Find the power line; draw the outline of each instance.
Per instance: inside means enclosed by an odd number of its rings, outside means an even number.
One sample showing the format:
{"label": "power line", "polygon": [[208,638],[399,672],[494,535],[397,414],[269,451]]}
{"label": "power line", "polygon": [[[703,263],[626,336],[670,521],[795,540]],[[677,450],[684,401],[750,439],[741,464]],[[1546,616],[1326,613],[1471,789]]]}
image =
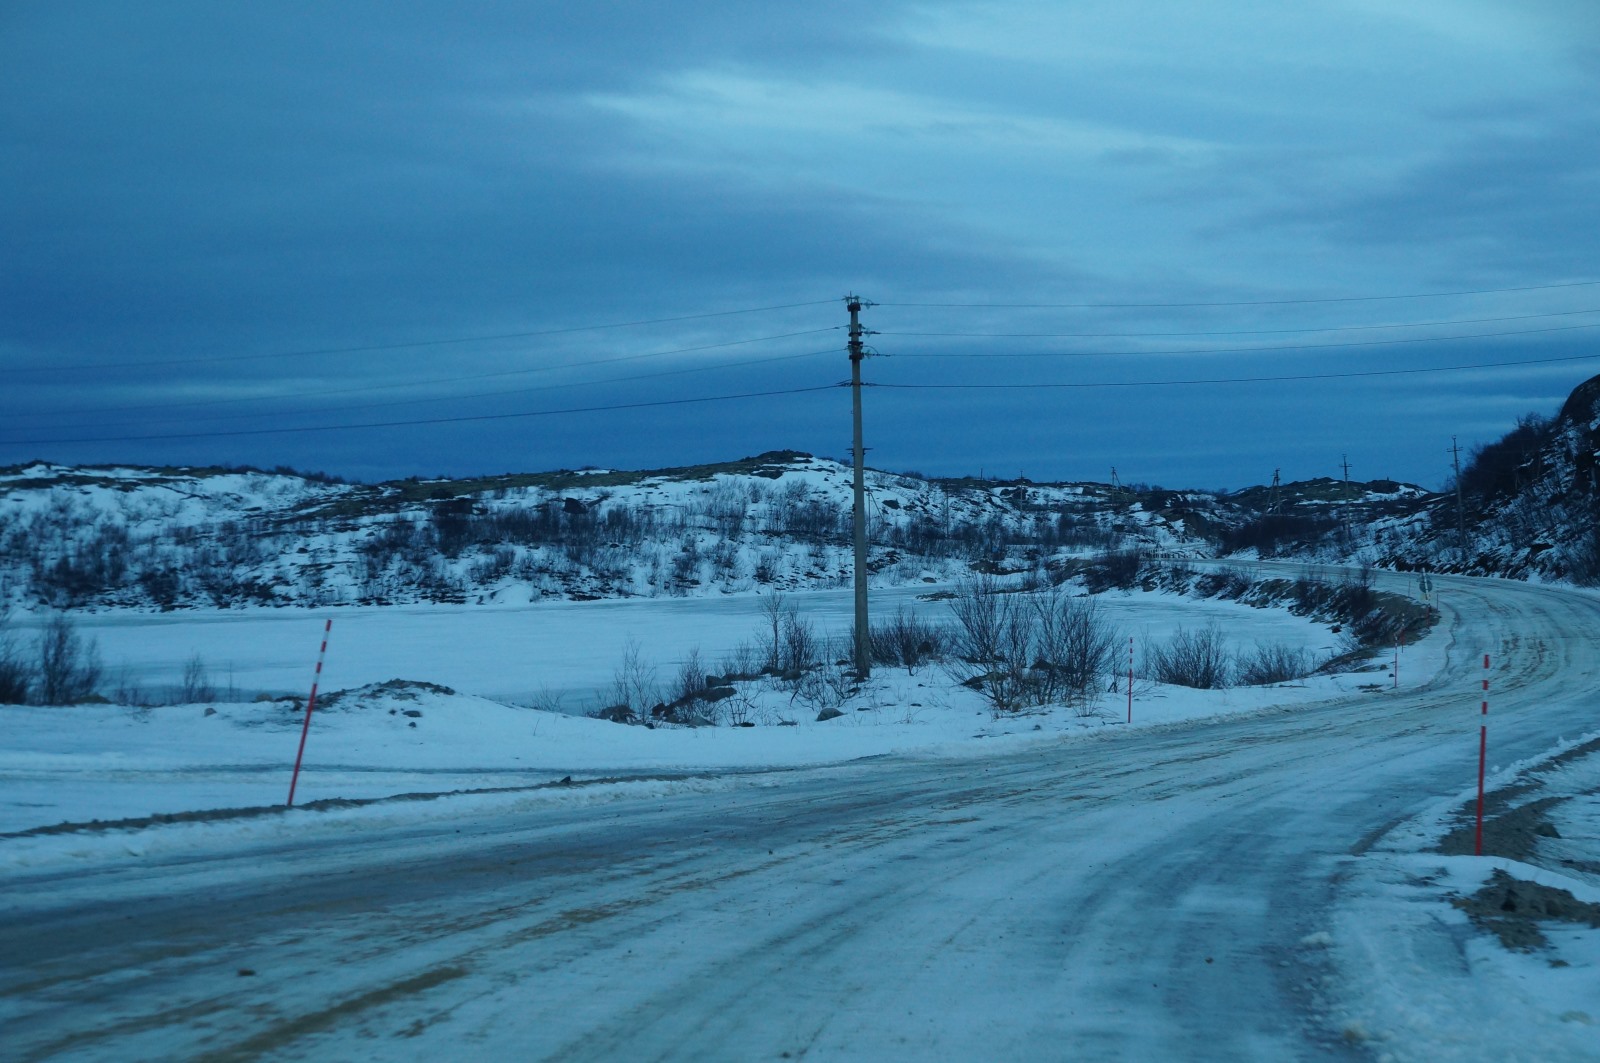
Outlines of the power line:
{"label": "power line", "polygon": [[952,352],[912,352],[896,353],[899,358],[989,359],[1010,358],[1105,357],[1242,353],[1295,351],[1421,343],[1458,342],[1532,335],[1600,328],[1600,322],[1582,325],[1556,326],[1538,329],[1469,334],[1464,336],[1412,337],[1313,344],[1243,346],[1239,347],[1187,348],[1147,351],[1035,351],[1015,352],[1003,351],[982,353],[966,351]]}
{"label": "power line", "polygon": [[365,353],[504,340],[533,338],[699,320],[832,304],[835,300],[825,300],[621,322],[509,333],[441,338],[394,343],[251,354],[156,360],[141,362],[108,362],[12,368],[8,372],[42,372],[147,368],[356,353]]}
{"label": "power line", "polygon": [[[478,374],[350,388],[189,402],[94,408],[83,413],[139,412],[289,400],[439,385],[642,360],[836,331],[840,325],[815,329],[665,351]],[[967,359],[1174,356],[1205,354],[1264,353],[1421,343],[1462,342],[1600,328],[1600,322],[1590,324],[1438,337],[1409,337],[1329,343],[1173,349],[1156,351],[1083,351],[903,352],[896,357],[919,359]],[[551,385],[549,389],[587,384],[617,383],[719,368],[729,368],[815,356],[832,352],[820,351],[798,355],[740,361],[653,374],[645,374],[567,385]],[[337,407],[339,411],[415,404],[433,398]],[[449,397],[454,400],[533,393],[547,388],[528,388],[502,392]],[[1600,313],[1596,311],[1576,311],[1570,313]],[[938,335],[907,333],[897,335]]]}
{"label": "power line", "polygon": [[878,335],[925,338],[1007,338],[1030,339],[1059,338],[1168,338],[1322,333],[1430,327],[1532,320],[1600,313],[1600,308],[1514,316],[1362,325],[1329,326],[1281,329],[1172,332],[1095,332],[1049,333],[941,332],[878,331]]}
{"label": "power line", "polygon": [[1113,388],[1308,381],[1436,373],[1581,361],[1600,358],[1600,353],[1583,355],[1434,367],[1310,374],[1216,378],[1173,379],[1149,381],[1074,382],[1052,382],[1005,384],[929,384],[873,383],[864,386],[901,390],[1008,390]]}
{"label": "power line", "polygon": [[123,442],[230,437],[338,431],[374,428],[405,427],[504,420],[583,413],[606,412],[803,394],[833,390],[841,385],[831,384],[801,388],[645,401],[632,403],[495,414],[470,415],[398,421],[236,430],[213,432],[168,433],[133,436],[111,436],[51,439],[0,440],[0,446],[53,445],[70,443]]}
{"label": "power line", "polygon": [[1046,303],[987,303],[883,302],[876,305],[887,307],[942,308],[955,309],[1145,309],[1288,305],[1324,304],[1457,297],[1564,289],[1600,285],[1600,280],[1489,289],[1405,294],[1258,300],[1168,302]]}

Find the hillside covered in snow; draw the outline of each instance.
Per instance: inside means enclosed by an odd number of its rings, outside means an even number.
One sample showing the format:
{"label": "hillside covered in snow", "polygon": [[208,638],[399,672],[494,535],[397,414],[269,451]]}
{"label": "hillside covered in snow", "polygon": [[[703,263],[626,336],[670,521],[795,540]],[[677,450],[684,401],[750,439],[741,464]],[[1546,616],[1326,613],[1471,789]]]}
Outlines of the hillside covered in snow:
{"label": "hillside covered in snow", "polygon": [[[786,450],[713,465],[643,471],[592,469],[356,484],[285,469],[70,467],[41,462],[0,469],[0,607],[41,608],[473,603],[701,595],[841,587],[851,579],[851,474],[848,465]],[[1220,492],[1121,484],[941,479],[869,470],[866,479],[871,571],[880,587],[944,581],[980,572],[1032,574],[1041,585],[1099,568],[1124,584],[1148,556],[1280,558],[1595,584],[1600,577],[1600,376],[1580,384],[1553,418],[1529,413],[1504,438],[1471,451],[1458,481],[1439,493],[1387,480],[1356,483],[1327,478]]]}
{"label": "hillside covered in snow", "polygon": [[1577,386],[1554,417],[1529,412],[1503,438],[1473,450],[1461,473],[1459,497],[1453,489],[1435,497],[1425,510],[1391,526],[1381,560],[1396,567],[1430,567],[1436,570],[1527,579],[1559,580],[1582,585],[1600,584],[1600,379],[1599,375]]}
{"label": "hillside covered in snow", "polygon": [[[835,461],[795,452],[775,452],[722,464],[641,472],[590,469],[451,480],[412,479],[373,485],[340,483],[323,476],[241,469],[70,467],[39,463],[0,470],[0,604],[37,608],[456,603],[696,595],[843,586],[850,578],[850,469]],[[1027,481],[939,480],[869,470],[867,477],[871,569],[881,586],[940,581],[974,571],[1050,573],[1097,558],[1126,564],[1148,554],[1348,557],[1368,542],[1362,529],[1415,519],[1432,497],[1410,485],[1319,480],[1227,494],[1096,483],[1040,484]]]}

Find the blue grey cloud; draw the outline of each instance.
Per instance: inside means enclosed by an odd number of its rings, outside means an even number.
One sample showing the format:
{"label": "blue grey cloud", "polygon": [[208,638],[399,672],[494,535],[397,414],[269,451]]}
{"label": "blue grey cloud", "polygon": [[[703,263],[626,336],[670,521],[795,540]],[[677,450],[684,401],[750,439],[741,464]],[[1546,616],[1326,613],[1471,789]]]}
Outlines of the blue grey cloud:
{"label": "blue grey cloud", "polygon": [[[1560,4],[1480,9],[1505,23],[1452,26],[1429,6],[1386,17],[1336,0],[1263,18],[1247,6],[975,4],[501,3],[224,5],[163,2],[11,4],[0,19],[0,365],[13,372],[0,400],[0,463],[43,455],[64,460],[289,463],[368,477],[581,464],[652,466],[788,446],[842,454],[846,426],[836,394],[328,433],[232,435],[261,428],[505,414],[823,386],[843,376],[839,304],[627,329],[314,356],[307,351],[549,330],[836,298],[852,288],[885,303],[1004,303],[986,308],[886,307],[871,311],[882,383],[1048,383],[1266,375],[1320,365],[1429,367],[1572,351],[1559,335],[1408,347],[1160,356],[1160,351],[1268,344],[1265,339],[1021,339],[1011,333],[1243,332],[1576,310],[1593,292],[1404,304],[1066,309],[1011,304],[1197,302],[1426,291],[1585,279],[1596,222],[1595,54],[1581,14]],[[1298,463],[1318,475],[1341,434],[1400,452],[1487,415],[1470,392],[1410,417],[1405,388],[1331,382],[1142,391],[874,392],[874,458],[935,473],[1020,464],[1032,476],[1092,476],[1133,461],[1145,480],[1244,483]],[[1096,358],[936,360],[928,353],[994,355],[1039,348],[1122,352]],[[1437,462],[1406,459],[1386,473],[1436,481]],[[1525,391],[1558,400],[1569,384],[1541,374]],[[735,340],[831,328],[836,331],[722,348]]]}

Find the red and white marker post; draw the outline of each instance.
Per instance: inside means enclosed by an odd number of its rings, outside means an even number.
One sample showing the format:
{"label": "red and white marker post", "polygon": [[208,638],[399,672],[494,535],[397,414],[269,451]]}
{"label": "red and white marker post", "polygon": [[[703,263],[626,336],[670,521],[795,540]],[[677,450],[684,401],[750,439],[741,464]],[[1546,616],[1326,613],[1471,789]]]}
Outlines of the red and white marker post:
{"label": "red and white marker post", "polygon": [[317,661],[298,750],[288,795],[286,806],[292,807],[298,778],[300,771],[312,714],[315,704],[316,696],[332,622],[330,617],[325,624],[324,634]]}
{"label": "red and white marker post", "polygon": [[1131,725],[1132,717],[1133,690],[1134,650],[1134,637],[1130,636],[1129,643],[1129,655],[1127,689],[1127,698],[1128,702],[1127,713],[1127,722]]}
{"label": "red and white marker post", "polygon": [[1485,672],[1482,682],[1483,697],[1481,704],[1480,745],[1480,757],[1478,777],[1478,789],[1475,836],[1475,855],[1482,856],[1482,839],[1485,777],[1486,768],[1488,693],[1489,685],[1488,670],[1490,666],[1490,656],[1486,652],[1483,665]]}

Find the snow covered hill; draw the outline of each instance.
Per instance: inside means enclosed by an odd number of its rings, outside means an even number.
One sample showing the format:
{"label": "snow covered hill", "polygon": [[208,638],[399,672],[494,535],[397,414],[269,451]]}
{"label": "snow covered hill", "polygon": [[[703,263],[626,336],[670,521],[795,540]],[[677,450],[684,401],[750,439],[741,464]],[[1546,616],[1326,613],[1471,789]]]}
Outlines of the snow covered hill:
{"label": "snow covered hill", "polygon": [[1554,419],[1530,413],[1500,440],[1475,449],[1462,470],[1459,501],[1454,490],[1433,497],[1425,507],[1375,533],[1380,546],[1373,558],[1386,565],[1525,579],[1561,580],[1584,585],[1600,584],[1600,416],[1600,379],[1599,375],[1576,386]]}
{"label": "snow covered hill", "polygon": [[[0,604],[53,608],[512,602],[536,599],[685,595],[842,586],[850,579],[850,470],[839,462],[794,452],[776,452],[716,465],[641,472],[586,470],[451,480],[412,479],[375,485],[350,484],[284,471],[59,466],[40,463],[0,470]],[[870,471],[867,478],[872,570],[882,586],[937,581],[979,570],[1039,573],[1087,557],[1159,553],[1202,557],[1237,548],[1267,556],[1321,535],[1381,506],[1412,511],[1424,492],[1404,485],[1315,482],[1229,495],[1091,483],[1037,484],[1028,481],[940,480]]]}

